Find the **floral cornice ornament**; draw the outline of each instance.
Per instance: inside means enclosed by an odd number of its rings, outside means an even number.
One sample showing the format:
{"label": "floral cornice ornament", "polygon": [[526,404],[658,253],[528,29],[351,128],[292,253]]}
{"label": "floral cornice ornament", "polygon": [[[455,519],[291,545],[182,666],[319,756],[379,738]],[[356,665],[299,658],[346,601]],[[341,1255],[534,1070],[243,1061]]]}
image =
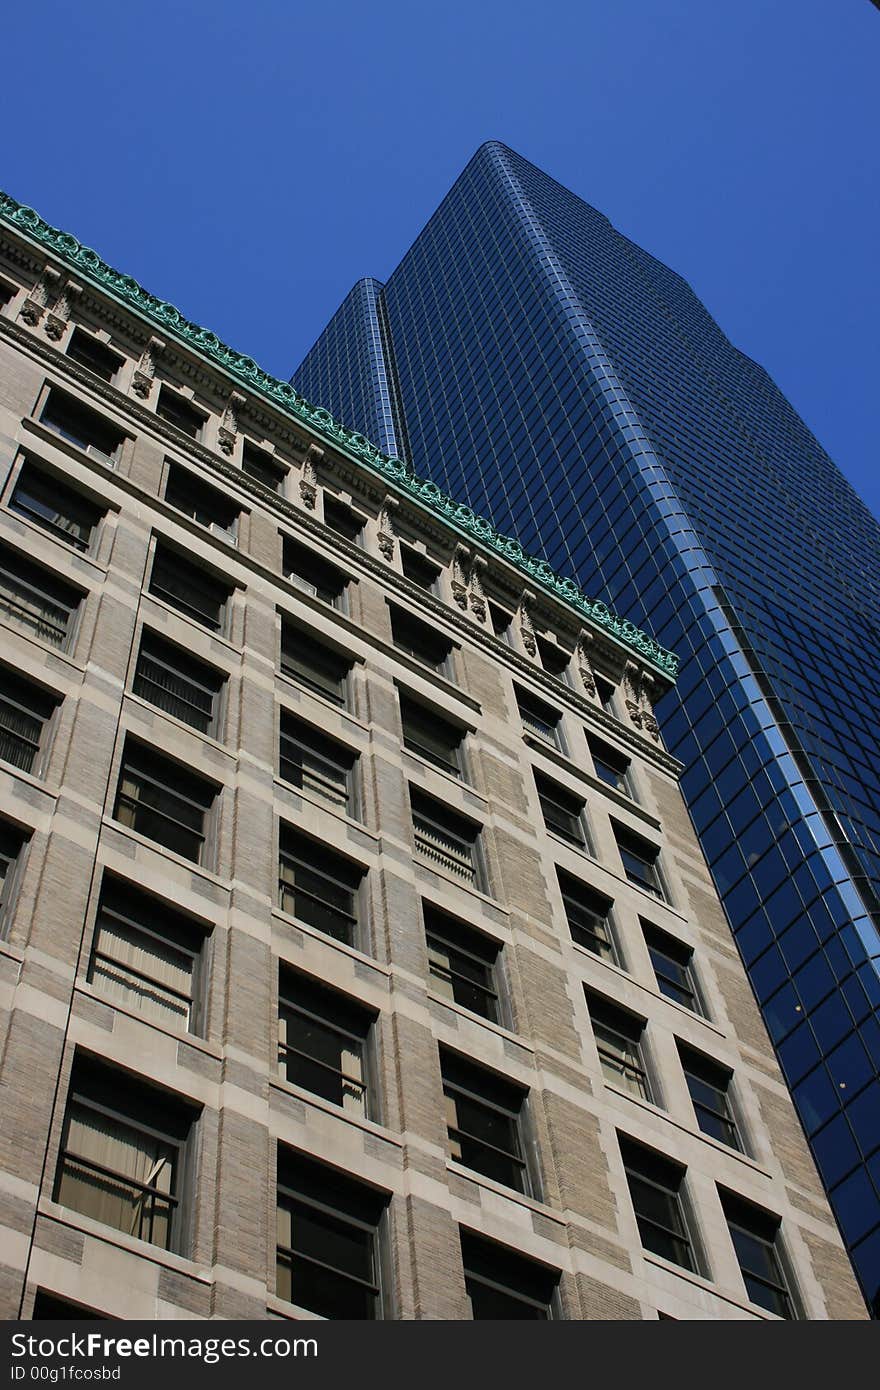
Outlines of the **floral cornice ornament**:
{"label": "floral cornice ornament", "polygon": [[197,350],[244,385],[263,396],[407,494],[461,532],[494,551],[528,577],[532,583],[586,617],[627,646],[634,649],[671,679],[678,673],[678,658],[631,622],[620,617],[603,602],[587,597],[573,580],[559,576],[545,560],[526,555],[518,541],[497,531],[491,523],[441,491],[434,482],[417,477],[403,462],[385,456],[365,436],[338,423],[326,409],[310,405],[290,384],[270,376],[252,359],[231,349],[211,332],[186,319],[177,308],[151,295],[132,278],[115,270],[73,236],[50,226],[34,211],[0,191],[0,217],[90,279],[99,289],[134,308],[166,332],[173,332],[186,347]]}

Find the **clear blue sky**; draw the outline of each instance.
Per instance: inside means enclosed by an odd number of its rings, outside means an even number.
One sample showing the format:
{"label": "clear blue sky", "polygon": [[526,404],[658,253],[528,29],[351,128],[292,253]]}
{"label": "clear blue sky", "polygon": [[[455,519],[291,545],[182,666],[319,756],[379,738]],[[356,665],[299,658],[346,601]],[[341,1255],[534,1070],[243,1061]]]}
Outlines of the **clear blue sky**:
{"label": "clear blue sky", "polygon": [[606,213],[616,226],[687,277],[734,342],[766,366],[837,462],[880,515],[875,402],[880,394],[878,262],[878,147],[880,140],[880,12],[867,0],[601,0],[449,0],[431,5],[414,0],[329,0],[307,6],[299,0],[126,0],[11,5],[4,19],[4,145],[0,185],[276,374],[287,378],[355,278],[388,274],[479,143],[493,137],[508,143]]}

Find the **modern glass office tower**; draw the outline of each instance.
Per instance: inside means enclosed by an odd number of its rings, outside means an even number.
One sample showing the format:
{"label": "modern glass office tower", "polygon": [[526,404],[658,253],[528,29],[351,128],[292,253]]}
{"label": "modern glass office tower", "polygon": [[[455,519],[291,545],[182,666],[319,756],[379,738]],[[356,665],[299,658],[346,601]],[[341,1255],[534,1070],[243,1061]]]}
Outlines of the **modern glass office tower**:
{"label": "modern glass office tower", "polygon": [[[732,345],[683,279],[616,231],[606,218],[504,145],[482,145],[379,294],[358,284],[292,378],[296,388],[431,477],[659,638],[682,657],[681,677],[662,714],[667,745],[684,763],[687,801],[865,1293],[876,1309],[880,1281],[880,938],[877,927],[880,868],[880,629],[880,527],[764,370]],[[375,420],[395,416],[406,428],[384,433]]]}

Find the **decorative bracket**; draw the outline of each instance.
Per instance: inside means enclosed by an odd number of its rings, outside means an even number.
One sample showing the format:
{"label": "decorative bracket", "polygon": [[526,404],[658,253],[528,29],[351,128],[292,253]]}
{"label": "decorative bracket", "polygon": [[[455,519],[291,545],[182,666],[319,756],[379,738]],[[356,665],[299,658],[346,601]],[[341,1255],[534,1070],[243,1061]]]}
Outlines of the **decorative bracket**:
{"label": "decorative bracket", "polygon": [[378,544],[381,555],[389,563],[393,562],[395,552],[396,534],[394,523],[394,513],[398,510],[399,503],[397,498],[389,494],[385,498],[380,509],[378,520]]}
{"label": "decorative bracket", "polygon": [[451,585],[454,601],[465,612],[468,604],[468,582],[471,565],[471,549],[459,542],[454,549],[452,560]]}
{"label": "decorative bracket", "polygon": [[315,509],[317,497],[317,474],[316,465],[322,461],[324,456],[324,450],[311,443],[308,448],[303,464],[299,484],[300,496],[304,506],[311,511]]}
{"label": "decorative bracket", "polygon": [[524,646],[528,655],[534,658],[537,653],[537,643],[535,635],[531,610],[536,598],[531,590],[523,590],[517,611],[517,617]]}
{"label": "decorative bracket", "polygon": [[576,656],[579,673],[587,695],[595,699],[597,695],[597,689],[590,651],[594,641],[592,634],[586,629],[581,629],[578,635],[576,645]]}
{"label": "decorative bracket", "polygon": [[227,456],[231,456],[234,451],[237,435],[239,431],[238,422],[238,415],[246,403],[246,397],[239,392],[233,390],[228,399],[218,429],[218,441],[220,450]]}
{"label": "decorative bracket", "polygon": [[165,341],[152,335],[146,343],[137,366],[134,371],[132,379],[132,391],[144,400],[150,397],[155,378],[156,361],[165,348]]}
{"label": "decorative bracket", "polygon": [[625,665],[623,678],[625,705],[631,720],[635,726],[650,736],[654,742],[659,742],[660,735],[659,726],[653,711],[656,687],[654,679],[648,672],[629,660]]}
{"label": "decorative bracket", "polygon": [[55,267],[46,264],[38,279],[25,299],[20,310],[20,318],[27,326],[36,328],[40,323],[47,306],[57,296],[61,275]]}

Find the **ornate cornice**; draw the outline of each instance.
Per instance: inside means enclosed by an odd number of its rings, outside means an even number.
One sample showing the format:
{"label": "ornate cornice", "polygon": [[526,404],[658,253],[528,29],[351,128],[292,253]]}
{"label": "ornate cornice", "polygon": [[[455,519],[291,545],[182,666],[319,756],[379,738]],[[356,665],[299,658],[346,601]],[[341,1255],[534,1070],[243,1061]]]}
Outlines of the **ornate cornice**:
{"label": "ornate cornice", "polygon": [[442,492],[434,482],[419,477],[400,461],[383,455],[365,436],[338,423],[325,408],[310,405],[290,384],[270,376],[252,359],[231,349],[211,332],[188,320],[172,305],[153,296],[130,277],[121,274],[69,234],[50,226],[35,212],[0,191],[0,219],[73,268],[102,291],[140,313],[161,332],[176,337],[186,348],[196,351],[255,393],[261,396],[464,535],[499,556],[527,576],[530,582],[638,653],[671,680],[678,672],[678,658],[625,618],[621,618],[604,603],[586,596],[573,580],[559,576],[545,560],[526,555],[518,541],[497,531],[490,522]]}

